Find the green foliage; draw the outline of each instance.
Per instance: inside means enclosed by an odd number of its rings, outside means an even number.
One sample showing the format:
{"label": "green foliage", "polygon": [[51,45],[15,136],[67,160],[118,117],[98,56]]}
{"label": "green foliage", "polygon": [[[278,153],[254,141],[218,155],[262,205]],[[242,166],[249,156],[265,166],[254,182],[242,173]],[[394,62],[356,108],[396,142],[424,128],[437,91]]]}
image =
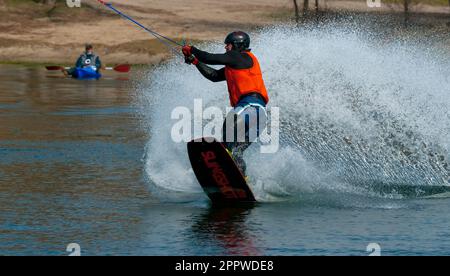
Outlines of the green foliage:
{"label": "green foliage", "polygon": [[[447,6],[449,2],[447,1],[449,0],[409,0],[409,5],[411,6],[419,4],[423,4],[437,6]],[[405,0],[380,0],[384,3],[388,3],[397,4],[403,5]]]}
{"label": "green foliage", "polygon": [[[36,8],[38,9],[46,6],[51,7],[53,6],[53,3],[48,5],[43,5],[45,1],[43,0],[4,0],[6,6],[13,8],[18,7],[24,7],[26,6],[28,8]],[[54,2],[57,4],[63,4],[63,2],[65,6],[66,0],[55,0]]]}

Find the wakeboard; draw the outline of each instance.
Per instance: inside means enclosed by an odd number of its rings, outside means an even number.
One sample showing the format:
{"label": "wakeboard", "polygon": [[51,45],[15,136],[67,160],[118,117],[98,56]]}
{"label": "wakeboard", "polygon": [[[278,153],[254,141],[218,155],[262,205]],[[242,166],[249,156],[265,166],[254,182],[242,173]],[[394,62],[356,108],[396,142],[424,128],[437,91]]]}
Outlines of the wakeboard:
{"label": "wakeboard", "polygon": [[218,142],[213,138],[203,137],[204,138],[195,139],[189,142],[187,146],[190,161],[194,172],[200,185],[201,185],[204,191],[213,203],[220,204],[249,203],[256,202],[255,198],[247,183],[246,179],[234,161],[232,157],[225,148],[222,143]]}

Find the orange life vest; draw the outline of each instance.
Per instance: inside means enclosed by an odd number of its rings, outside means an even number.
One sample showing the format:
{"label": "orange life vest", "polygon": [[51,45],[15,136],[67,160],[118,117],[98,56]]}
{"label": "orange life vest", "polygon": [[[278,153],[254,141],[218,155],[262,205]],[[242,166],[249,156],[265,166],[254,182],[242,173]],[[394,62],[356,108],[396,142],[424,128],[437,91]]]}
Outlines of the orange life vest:
{"label": "orange life vest", "polygon": [[251,93],[257,93],[261,95],[264,100],[266,104],[270,101],[268,95],[263,79],[259,63],[256,57],[250,52],[245,52],[253,59],[253,67],[246,69],[234,69],[228,66],[225,67],[225,74],[227,82],[230,100],[230,102],[233,107],[236,106],[242,96]]}

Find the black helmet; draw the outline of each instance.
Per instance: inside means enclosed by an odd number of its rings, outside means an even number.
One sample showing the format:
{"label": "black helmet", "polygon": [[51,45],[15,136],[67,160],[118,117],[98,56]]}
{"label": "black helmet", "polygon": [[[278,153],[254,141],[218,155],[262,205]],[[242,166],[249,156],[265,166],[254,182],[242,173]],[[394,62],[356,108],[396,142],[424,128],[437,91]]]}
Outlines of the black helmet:
{"label": "black helmet", "polygon": [[233,45],[233,49],[242,50],[249,50],[250,44],[250,39],[249,35],[244,32],[240,31],[236,31],[231,33],[226,37],[226,38],[224,43]]}

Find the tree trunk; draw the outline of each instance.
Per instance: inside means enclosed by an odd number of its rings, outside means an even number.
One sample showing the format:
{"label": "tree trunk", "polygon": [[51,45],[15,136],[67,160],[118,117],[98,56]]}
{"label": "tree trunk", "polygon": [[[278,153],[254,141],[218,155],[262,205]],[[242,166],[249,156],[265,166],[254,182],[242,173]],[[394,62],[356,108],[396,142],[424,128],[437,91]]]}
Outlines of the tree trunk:
{"label": "tree trunk", "polygon": [[299,23],[299,9],[298,5],[297,0],[293,0],[294,3],[295,15],[296,22]]}
{"label": "tree trunk", "polygon": [[319,11],[319,0],[315,0],[315,10],[317,14]]}
{"label": "tree trunk", "polygon": [[303,16],[307,16],[308,14],[309,4],[309,0],[304,0],[303,12]]}
{"label": "tree trunk", "polygon": [[404,0],[404,23],[406,27],[408,25],[409,17],[409,0]]}

